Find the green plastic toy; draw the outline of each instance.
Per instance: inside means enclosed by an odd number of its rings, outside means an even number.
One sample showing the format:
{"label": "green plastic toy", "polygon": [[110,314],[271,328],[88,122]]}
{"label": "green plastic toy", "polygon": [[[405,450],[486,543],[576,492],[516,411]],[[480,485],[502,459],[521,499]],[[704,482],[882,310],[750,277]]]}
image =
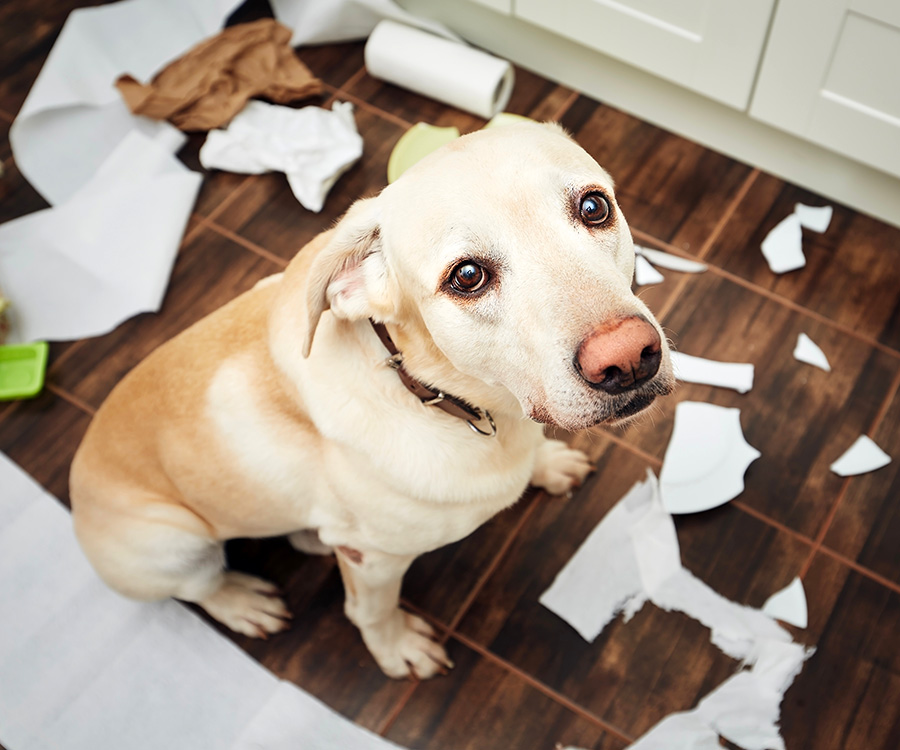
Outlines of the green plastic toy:
{"label": "green plastic toy", "polygon": [[45,341],[28,344],[0,346],[0,401],[29,398],[38,394],[43,389],[49,346]]}

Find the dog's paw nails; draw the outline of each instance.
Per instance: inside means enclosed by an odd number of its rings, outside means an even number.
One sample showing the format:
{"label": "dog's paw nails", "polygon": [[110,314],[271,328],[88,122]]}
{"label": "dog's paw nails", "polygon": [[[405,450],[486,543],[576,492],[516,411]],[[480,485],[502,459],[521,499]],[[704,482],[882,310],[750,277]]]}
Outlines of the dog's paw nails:
{"label": "dog's paw nails", "polygon": [[439,674],[444,674],[454,666],[442,646],[434,640],[435,632],[431,626],[419,617],[408,613],[402,613],[402,624],[389,643],[369,644],[373,654],[384,672],[391,677],[399,679],[410,678],[422,680],[431,678]]}
{"label": "dog's paw nails", "polygon": [[236,632],[252,637],[265,639],[269,636],[289,628],[291,615],[274,585],[252,576],[234,572],[227,572],[222,586],[214,593],[199,603],[210,615]]}

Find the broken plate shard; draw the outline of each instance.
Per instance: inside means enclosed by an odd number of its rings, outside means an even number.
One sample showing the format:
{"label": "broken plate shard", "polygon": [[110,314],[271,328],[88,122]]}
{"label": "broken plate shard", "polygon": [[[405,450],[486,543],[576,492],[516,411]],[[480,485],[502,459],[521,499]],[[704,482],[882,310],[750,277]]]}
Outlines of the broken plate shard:
{"label": "broken plate shard", "polygon": [[795,578],[788,586],[772,595],[764,604],[762,608],[763,612],[774,618],[801,628],[806,628],[808,624],[808,615],[806,595],[800,578]]}
{"label": "broken plate shard", "polygon": [[827,230],[833,214],[832,206],[814,207],[796,203],[794,210],[803,228],[821,233]]}
{"label": "broken plate shard", "polygon": [[729,501],[744,491],[744,472],[761,454],[744,440],[740,422],[740,409],[720,407],[712,404],[686,401],[677,405],[673,433],[666,451],[660,477],[660,484],[663,504],[670,513],[676,514],[697,512],[717,507]]}
{"label": "broken plate shard", "polygon": [[689,273],[700,273],[706,271],[708,266],[702,262],[690,260],[673,254],[653,249],[640,246],[636,246],[635,249],[638,254],[644,257],[654,265],[671,270]]}
{"label": "broken plate shard", "polygon": [[830,467],[831,471],[841,476],[852,476],[877,470],[889,464],[892,459],[870,438],[864,435],[859,437],[853,445],[838,459]]}
{"label": "broken plate shard", "polygon": [[636,255],[635,262],[635,283],[641,286],[661,283],[665,279],[642,255]]}
{"label": "broken plate shard", "polygon": [[779,274],[803,267],[807,263],[802,248],[802,230],[800,218],[796,213],[792,213],[772,229],[762,243],[762,252],[772,271]]}
{"label": "broken plate shard", "polygon": [[831,368],[827,358],[823,351],[804,333],[800,333],[794,350],[792,355],[799,361],[813,365],[826,371],[830,372]]}
{"label": "broken plate shard", "polygon": [[676,378],[682,381],[687,382],[730,388],[741,393],[745,393],[752,389],[754,374],[754,365],[747,363],[736,363],[715,361],[678,352],[672,352],[671,356]]}

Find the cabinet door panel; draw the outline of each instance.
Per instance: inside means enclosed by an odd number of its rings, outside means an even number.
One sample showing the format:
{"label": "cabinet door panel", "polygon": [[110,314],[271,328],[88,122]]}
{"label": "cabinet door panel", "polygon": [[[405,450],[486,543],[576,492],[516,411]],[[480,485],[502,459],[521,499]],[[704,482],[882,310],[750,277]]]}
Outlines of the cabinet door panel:
{"label": "cabinet door panel", "polygon": [[895,175],[900,175],[900,4],[892,0],[781,0],[751,107],[752,116]]}
{"label": "cabinet door panel", "polygon": [[747,107],[774,0],[592,0],[514,0],[514,15],[741,110]]}

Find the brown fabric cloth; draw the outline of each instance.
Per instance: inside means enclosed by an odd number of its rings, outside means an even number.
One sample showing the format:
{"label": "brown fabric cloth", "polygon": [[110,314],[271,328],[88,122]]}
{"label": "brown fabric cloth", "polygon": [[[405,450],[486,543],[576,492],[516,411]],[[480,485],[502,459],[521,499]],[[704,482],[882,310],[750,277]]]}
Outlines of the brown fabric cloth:
{"label": "brown fabric cloth", "polygon": [[116,85],[132,113],[160,120],[168,120],[183,131],[205,131],[225,125],[240,111],[251,97],[260,96],[281,104],[321,94],[322,84],[295,55],[289,44],[292,31],[271,18],[228,28],[199,44],[155,75],[151,82],[145,86],[127,74],[120,77]]}

